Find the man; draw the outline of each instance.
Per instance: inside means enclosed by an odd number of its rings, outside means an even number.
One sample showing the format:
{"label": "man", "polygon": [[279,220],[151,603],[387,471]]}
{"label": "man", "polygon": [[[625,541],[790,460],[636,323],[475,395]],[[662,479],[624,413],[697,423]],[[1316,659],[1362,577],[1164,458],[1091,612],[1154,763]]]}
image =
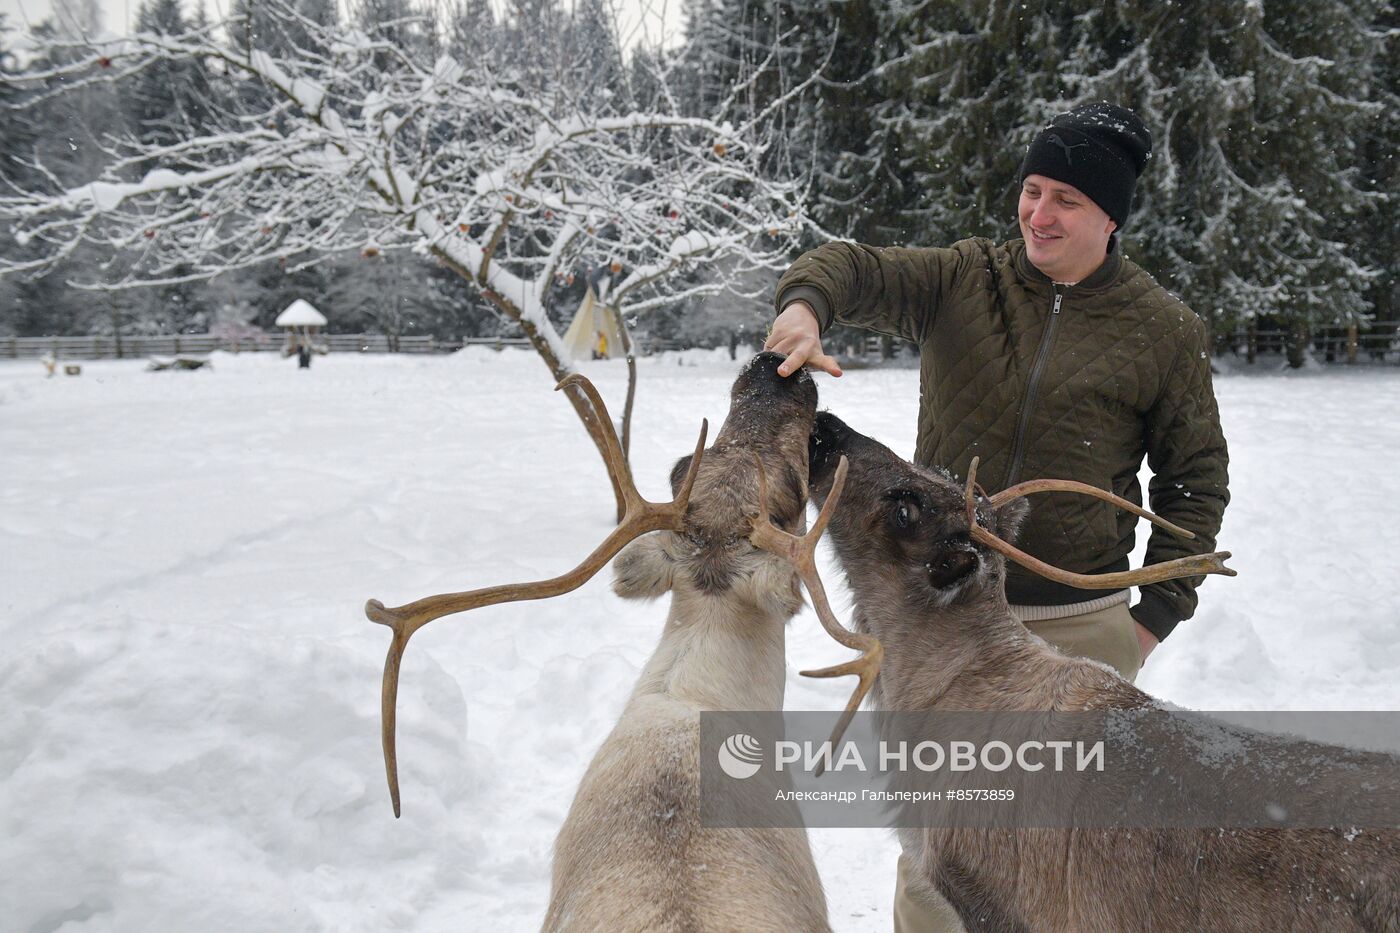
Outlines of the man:
{"label": "man", "polygon": [[[1193,312],[1122,255],[1115,236],[1127,218],[1137,178],[1151,155],[1151,134],[1135,113],[1102,101],[1059,115],[1032,140],[1021,166],[1018,216],[1021,238],[1001,244],[977,237],[942,248],[873,248],[847,243],[828,243],[801,256],[776,287],[778,315],[765,348],[787,353],[784,375],[806,364],[840,377],[839,364],[823,350],[820,334],[836,320],[916,342],[921,351],[921,398],[915,461],[966,474],[973,456],[981,457],[978,479],[989,492],[1032,478],[1075,478],[1141,503],[1137,474],[1145,454],[1153,474],[1149,489],[1152,510],[1197,534],[1190,541],[1152,531],[1146,564],[1212,550],[1227,500],[1227,454],[1210,377],[1205,327]],[[1006,591],[1014,612],[1030,629],[1071,654],[1101,659],[1132,680],[1154,647],[1195,610],[1198,578],[1148,585],[1131,608],[1129,591],[1076,590],[1010,566]],[[1023,550],[1074,571],[1092,573],[1126,570],[1137,518],[1098,501],[1062,493],[1037,496],[1018,540]],[[926,893],[911,899],[901,858],[895,929],[961,930],[949,906]]]}

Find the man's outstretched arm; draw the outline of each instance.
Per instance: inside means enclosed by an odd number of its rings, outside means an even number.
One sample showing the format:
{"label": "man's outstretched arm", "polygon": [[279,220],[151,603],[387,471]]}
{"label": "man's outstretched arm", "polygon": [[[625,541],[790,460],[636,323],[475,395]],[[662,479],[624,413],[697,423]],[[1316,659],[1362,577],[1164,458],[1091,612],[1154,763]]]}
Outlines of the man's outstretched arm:
{"label": "man's outstretched arm", "polygon": [[840,375],[839,364],[822,349],[820,333],[837,321],[918,343],[938,307],[969,259],[972,251],[953,248],[880,248],[845,242],[831,242],[803,254],[780,279],[776,289],[777,320],[765,348],[802,358],[783,370],[788,375],[804,363],[834,375]]}

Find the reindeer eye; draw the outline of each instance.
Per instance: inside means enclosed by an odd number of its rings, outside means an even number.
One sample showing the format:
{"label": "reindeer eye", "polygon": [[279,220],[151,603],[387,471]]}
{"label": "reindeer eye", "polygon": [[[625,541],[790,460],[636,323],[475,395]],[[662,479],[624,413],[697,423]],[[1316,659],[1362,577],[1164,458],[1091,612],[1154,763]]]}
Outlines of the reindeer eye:
{"label": "reindeer eye", "polygon": [[895,500],[893,509],[890,515],[890,520],[897,529],[907,530],[913,527],[919,520],[920,512],[918,501],[913,497],[907,494],[898,496]]}

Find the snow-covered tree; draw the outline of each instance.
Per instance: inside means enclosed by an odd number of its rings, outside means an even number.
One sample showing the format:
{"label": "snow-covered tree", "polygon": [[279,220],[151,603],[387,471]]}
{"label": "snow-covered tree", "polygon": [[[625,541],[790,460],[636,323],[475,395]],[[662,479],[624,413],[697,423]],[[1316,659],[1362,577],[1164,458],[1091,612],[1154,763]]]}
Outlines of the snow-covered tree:
{"label": "snow-covered tree", "polygon": [[731,286],[723,292],[702,296],[657,315],[654,332],[663,328],[669,339],[675,339],[687,346],[717,347],[729,345],[736,353],[739,347],[749,348],[761,344],[772,318],[772,299],[773,277],[758,269],[731,276]]}
{"label": "snow-covered tree", "polygon": [[[443,263],[520,327],[556,379],[572,369],[548,310],[553,286],[576,270],[607,266],[617,279],[608,300],[627,317],[724,284],[679,276],[700,261],[779,269],[804,220],[799,181],[770,181],[758,167],[780,141],[762,116],[740,123],[723,111],[695,117],[664,106],[644,112],[613,105],[628,94],[581,99],[562,87],[512,86],[502,75],[444,55],[424,62],[352,28],[311,26],[330,55],[274,54],[227,45],[208,32],[173,36],[143,33],[104,45],[64,46],[73,59],[50,55],[51,66],[21,75],[22,84],[61,81],[75,89],[164,63],[203,60],[215,68],[254,76],[279,95],[266,112],[230,114],[216,130],[158,147],[129,136],[109,144],[106,164],[78,185],[51,179],[0,196],[0,217],[20,238],[44,251],[38,260],[0,259],[0,275],[39,271],[88,243],[103,243],[129,257],[129,271],[119,282],[90,282],[109,287],[208,277],[272,260],[293,269],[339,251],[410,247]],[[584,395],[570,390],[568,397],[597,443],[600,429]],[[264,0],[262,10],[296,17],[295,10]],[[132,178],[134,167],[153,162],[165,166]]]}
{"label": "snow-covered tree", "polygon": [[579,93],[586,95],[615,93],[615,89],[627,88],[624,78],[625,65],[615,22],[604,0],[576,0],[570,12],[567,30],[567,56],[573,63]]}
{"label": "snow-covered tree", "polygon": [[[1375,118],[1365,125],[1358,143],[1362,156],[1360,184],[1385,198],[1361,225],[1361,254],[1368,263],[1380,271],[1368,296],[1379,321],[1394,322],[1400,320],[1400,243],[1400,80],[1400,5],[1392,3],[1378,5],[1370,34],[1384,46],[1369,77],[1372,84],[1372,97],[1380,106]],[[1393,324],[1386,332],[1394,334]]]}
{"label": "snow-covered tree", "polygon": [[489,65],[496,60],[500,39],[500,29],[491,0],[457,0],[449,10],[446,32],[448,54],[458,61],[476,63],[481,66]]}
{"label": "snow-covered tree", "polygon": [[[903,16],[919,25],[930,4],[907,4],[885,0],[686,0],[686,45],[680,54],[685,93],[702,105],[734,94],[750,113],[769,106],[790,88],[814,78],[808,92],[787,102],[779,118],[790,144],[790,163],[775,170],[813,173],[809,208],[822,231],[874,243],[911,242],[913,232],[902,217],[912,182],[899,158],[901,124],[885,111],[902,106],[904,89],[887,80],[884,69],[906,52]],[[758,57],[773,57],[766,81],[748,83],[739,77]],[[805,246],[814,245],[823,236],[815,229]]]}
{"label": "snow-covered tree", "polygon": [[52,6],[53,12],[53,22],[56,32],[64,38],[71,40],[95,36],[103,32],[103,19],[102,10],[98,0],[55,0]]}
{"label": "snow-covered tree", "polygon": [[349,4],[353,24],[365,33],[370,40],[379,46],[373,56],[375,66],[382,69],[393,69],[397,67],[397,59],[404,58],[420,62],[429,62],[437,53],[440,39],[436,22],[430,12],[414,0],[353,0]]}
{"label": "snow-covered tree", "polygon": [[1228,0],[1197,13],[1146,2],[1119,4],[1115,15],[1088,13],[1081,17],[1097,53],[1084,55],[1082,72],[1071,79],[1070,91],[1083,98],[1110,96],[1134,105],[1153,129],[1156,142],[1152,165],[1139,188],[1140,218],[1129,227],[1130,242],[1160,277],[1219,330],[1259,316],[1295,327],[1357,321],[1370,309],[1365,296],[1377,274],[1355,246],[1363,220],[1381,205],[1360,178],[1360,141],[1381,113],[1372,76],[1380,45],[1371,28],[1375,4],[1360,0],[1283,0],[1265,5],[1249,0]]}
{"label": "snow-covered tree", "polygon": [[234,46],[245,50],[258,49],[277,57],[301,53],[323,54],[328,50],[320,43],[325,30],[337,23],[339,15],[336,0],[285,0],[280,8],[272,6],[262,0],[233,0],[226,25],[228,38]]}
{"label": "snow-covered tree", "polygon": [[17,109],[21,101],[19,89],[14,79],[18,66],[9,44],[10,36],[6,15],[0,13],[0,178],[17,178],[23,169],[23,160],[31,149],[37,133],[32,119]]}
{"label": "snow-covered tree", "polygon": [[817,162],[823,147],[823,127],[817,115],[827,79],[823,69],[832,52],[836,20],[830,0],[688,0],[685,6],[686,43],[674,62],[677,89],[690,107],[701,113],[720,106],[746,117],[767,113],[789,146],[772,153],[767,167],[774,173],[804,173]]}
{"label": "snow-covered tree", "polygon": [[[204,62],[197,60],[180,61],[166,60],[142,69],[123,84],[121,97],[133,131],[141,142],[154,147],[166,146],[184,138],[201,135],[213,125],[210,110],[215,104],[213,90]],[[187,20],[179,0],[144,0],[138,7],[136,25],[138,31],[167,36],[181,36],[194,25]]]}
{"label": "snow-covered tree", "polygon": [[[116,81],[92,83],[77,81],[72,86],[58,77],[42,82],[22,81],[17,62],[10,58],[8,72],[0,75],[0,153],[0,190],[21,190],[42,184],[73,185],[101,170],[106,159],[105,140],[126,132],[125,111]],[[67,288],[66,281],[80,269],[92,271],[104,258],[104,249],[90,242],[72,251],[64,260],[36,275],[15,278],[0,289],[8,325],[19,335],[87,333],[94,327],[107,328],[114,319],[124,324],[130,322],[130,303],[124,302],[115,317],[105,303]],[[61,25],[51,19],[35,26],[29,39],[23,41],[24,57],[31,70],[49,71],[74,65],[74,54],[63,46]],[[0,241],[0,253],[13,262],[41,259],[44,251],[36,244],[23,244],[6,235]],[[90,71],[106,71],[97,63]]]}
{"label": "snow-covered tree", "polygon": [[[8,46],[9,34],[5,15],[0,13],[0,181],[19,177],[23,159],[32,146],[33,127],[29,120],[23,118],[14,108],[20,99],[18,89],[11,79],[17,65]],[[16,319],[21,293],[20,283],[11,279],[0,278],[0,309],[10,309],[10,313],[0,314],[0,336],[16,335],[20,329],[20,322]],[[17,244],[0,244],[0,252],[17,251]]]}
{"label": "snow-covered tree", "polygon": [[824,43],[807,47],[808,67],[815,67],[819,55],[822,76],[813,92],[813,108],[797,118],[812,121],[805,135],[814,173],[812,213],[825,230],[864,242],[879,243],[891,240],[879,227],[899,193],[896,176],[886,168],[890,161],[884,147],[890,138],[877,119],[887,91],[880,84],[878,66],[885,60],[889,40],[881,34],[879,11],[887,5],[881,0],[805,0],[801,17],[824,23]]}
{"label": "snow-covered tree", "polygon": [[[222,105],[204,60],[166,60],[153,63],[120,83],[120,98],[130,132],[140,144],[154,151],[166,150],[183,139],[201,137],[214,128],[213,111]],[[145,299],[142,328],[162,332],[182,332],[194,321],[205,318],[197,282],[175,282],[152,288],[135,300]],[[207,22],[196,23],[187,18],[179,0],[143,0],[137,8],[136,29],[160,36],[180,36],[191,30],[207,31]],[[179,169],[190,167],[176,159],[152,159],[133,170],[140,173],[161,167]]]}
{"label": "snow-covered tree", "polygon": [[[298,57],[309,55],[326,56],[329,52],[322,39],[339,20],[338,0],[284,0],[276,8],[263,0],[232,0],[229,17],[225,24],[226,41],[246,56],[256,49],[274,58]],[[267,86],[253,75],[234,69],[228,75],[243,112],[270,112],[280,100],[276,90]]]}
{"label": "snow-covered tree", "polygon": [[895,3],[884,11],[879,79],[884,93],[877,115],[879,150],[870,156],[900,190],[900,203],[890,205],[882,226],[891,233],[932,246],[974,235],[1002,238],[1014,232],[1015,176],[1028,139],[1052,114],[1074,103],[1060,75],[1079,71],[1074,56],[1074,8],[1090,6],[1085,2],[1063,4],[1037,0],[994,0],[986,3],[936,0],[929,4]]}
{"label": "snow-covered tree", "polygon": [[400,337],[438,330],[439,316],[452,310],[450,292],[446,292],[447,279],[434,275],[435,264],[407,250],[389,252],[363,249],[333,257],[327,264],[326,285],[322,294],[326,307],[335,309],[336,319],[349,329],[380,332],[388,338],[391,350],[397,351]]}
{"label": "snow-covered tree", "polygon": [[1030,136],[1053,114],[1089,100],[1108,98],[1138,110],[1153,131],[1157,151],[1138,188],[1137,207],[1123,234],[1130,252],[1221,331],[1255,315],[1300,324],[1353,321],[1367,312],[1378,273],[1358,243],[1384,203],[1366,165],[1364,142],[1387,116],[1385,81],[1376,74],[1387,34],[1377,21],[1390,7],[1381,0],[1229,0],[1207,7],[1157,0],[1053,3],[1048,0],[897,0],[882,6],[872,76],[881,89],[874,130],[819,190],[866,191],[867,237],[876,242],[946,243],[972,234],[1000,238],[1015,234],[1016,170]]}

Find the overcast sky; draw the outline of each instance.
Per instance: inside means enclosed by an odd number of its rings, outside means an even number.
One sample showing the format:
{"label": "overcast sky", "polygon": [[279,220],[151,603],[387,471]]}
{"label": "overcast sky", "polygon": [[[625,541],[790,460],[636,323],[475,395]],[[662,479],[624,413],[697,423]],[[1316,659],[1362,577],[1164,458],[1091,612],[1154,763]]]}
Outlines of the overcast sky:
{"label": "overcast sky", "polygon": [[[645,39],[649,45],[664,36],[668,45],[679,43],[681,27],[681,0],[612,0],[617,6],[625,43],[629,47]],[[51,16],[51,0],[0,0],[0,14],[5,14],[11,27],[36,24]],[[125,33],[135,18],[141,0],[99,0],[105,12],[105,29],[112,32]],[[231,0],[204,0],[212,18],[220,18],[229,8]],[[195,0],[182,0],[186,10],[191,9]],[[497,0],[497,8],[503,4]]]}

